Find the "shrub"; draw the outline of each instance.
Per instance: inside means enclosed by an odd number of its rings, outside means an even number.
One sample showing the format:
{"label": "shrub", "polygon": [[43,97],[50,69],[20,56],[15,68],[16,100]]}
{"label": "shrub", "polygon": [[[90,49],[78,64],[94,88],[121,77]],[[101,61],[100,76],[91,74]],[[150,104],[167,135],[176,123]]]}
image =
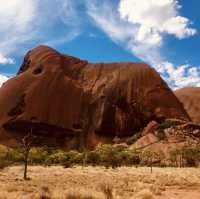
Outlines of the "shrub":
{"label": "shrub", "polygon": [[49,155],[48,152],[45,148],[41,147],[35,147],[31,149],[29,155],[29,160],[30,164],[44,164]]}
{"label": "shrub", "polygon": [[19,148],[15,148],[17,149],[12,149],[8,150],[7,155],[7,160],[12,162],[15,163],[23,163],[24,161],[24,157],[23,150]]}
{"label": "shrub", "polygon": [[51,164],[55,165],[58,164],[62,164],[65,160],[66,159],[65,152],[61,150],[55,150],[54,153],[50,154],[47,158],[45,163],[48,165],[53,165]]}
{"label": "shrub", "polygon": [[164,160],[165,156],[163,152],[162,151],[156,152],[148,150],[146,150],[142,152],[140,157],[141,159],[141,163],[142,165],[153,166],[160,166],[162,165],[163,167],[163,163],[162,161]]}
{"label": "shrub", "polygon": [[183,158],[185,162],[186,165],[184,166],[195,167],[197,166],[200,159],[200,149],[198,148],[191,148],[193,147],[187,148],[188,147],[182,149]]}
{"label": "shrub", "polygon": [[100,154],[100,158],[101,162],[104,166],[109,167],[115,168],[115,167],[119,166],[119,162],[120,163],[118,159],[117,152],[113,146],[112,145],[104,144],[106,145],[101,145],[101,146],[97,148],[97,152]]}
{"label": "shrub", "polygon": [[99,155],[100,159],[100,163],[105,166],[114,168],[120,166],[129,164],[130,159],[131,157],[131,153],[128,149],[128,148],[121,145],[116,146],[108,145],[110,144],[105,144],[105,145],[98,146],[96,151]]}
{"label": "shrub", "polygon": [[70,167],[74,165],[79,164],[77,165],[83,164],[84,159],[85,155],[84,153],[80,153],[76,151],[68,151],[70,152],[66,152],[65,155],[65,156],[61,164],[66,168]]}
{"label": "shrub", "polygon": [[175,149],[170,152],[170,160],[173,166],[181,166],[179,167],[185,166],[194,167],[198,166],[198,164],[200,160],[200,148],[198,147],[183,147],[180,149]]}
{"label": "shrub", "polygon": [[172,165],[173,166],[178,167],[180,158],[179,159],[180,153],[181,153],[179,149],[174,149],[170,151],[170,159],[169,157],[170,162]]}
{"label": "shrub", "polygon": [[84,160],[85,156],[85,154],[84,153],[80,153],[76,151],[71,151],[66,154],[68,156],[72,163],[77,164],[82,164]]}
{"label": "shrub", "polygon": [[88,151],[87,158],[87,163],[93,165],[93,166],[97,165],[101,163],[101,158],[100,153],[99,153],[96,151],[90,151],[89,153]]}
{"label": "shrub", "polygon": [[140,155],[141,156],[140,154],[141,152],[135,150],[131,150],[130,153],[129,161],[128,164],[131,165],[139,165],[141,161]]}
{"label": "shrub", "polygon": [[9,161],[4,158],[0,158],[0,169],[4,169],[6,167],[10,166],[11,164]]}
{"label": "shrub", "polygon": [[11,162],[8,157],[9,157],[9,152],[8,154],[9,150],[5,148],[0,148],[0,169],[5,169],[3,168],[7,167],[11,165]]}

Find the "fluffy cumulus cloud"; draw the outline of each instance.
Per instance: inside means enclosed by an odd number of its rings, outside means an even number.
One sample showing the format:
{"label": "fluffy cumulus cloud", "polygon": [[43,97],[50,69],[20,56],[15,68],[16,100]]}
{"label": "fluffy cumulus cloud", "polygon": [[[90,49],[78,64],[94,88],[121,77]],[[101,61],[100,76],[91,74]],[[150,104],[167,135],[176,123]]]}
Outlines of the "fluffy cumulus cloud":
{"label": "fluffy cumulus cloud", "polygon": [[180,7],[176,0],[143,0],[137,1],[139,0],[121,0],[119,7],[119,11],[120,15],[123,19],[128,21],[134,24],[138,25],[138,33],[135,38],[140,42],[145,42],[149,43],[147,39],[151,36],[150,44],[157,45],[161,44],[162,38],[163,33],[171,34],[175,36],[180,39],[190,36],[194,35],[196,32],[196,30],[192,28],[189,28],[189,23],[190,23],[188,19],[179,15],[178,11]]}
{"label": "fluffy cumulus cloud", "polygon": [[200,74],[197,68],[186,65],[178,67],[167,61],[167,59],[162,55],[161,51],[164,41],[166,35],[171,35],[179,39],[183,39],[195,35],[197,31],[191,27],[192,24],[188,18],[180,15],[179,11],[181,7],[177,0],[125,0],[120,0],[118,4],[114,4],[104,1],[100,3],[94,0],[92,4],[88,4],[88,13],[93,19],[95,24],[103,30],[114,41],[125,47],[126,49],[130,51],[139,58],[155,67],[173,88],[181,87],[189,85],[200,85]]}

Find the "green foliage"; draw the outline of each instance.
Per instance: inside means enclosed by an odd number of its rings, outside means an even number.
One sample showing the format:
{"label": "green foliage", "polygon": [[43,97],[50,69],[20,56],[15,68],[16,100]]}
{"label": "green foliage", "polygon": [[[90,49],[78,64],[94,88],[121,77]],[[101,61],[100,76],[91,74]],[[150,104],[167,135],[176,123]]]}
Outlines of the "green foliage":
{"label": "green foliage", "polygon": [[55,150],[53,153],[48,155],[45,161],[46,164],[48,165],[52,165],[61,164],[65,161],[66,157],[66,155],[64,151],[60,150]]}
{"label": "green foliage", "polygon": [[100,155],[100,160],[101,164],[102,164],[107,167],[112,166],[114,168],[118,166],[119,166],[119,164],[120,158],[118,153],[117,152],[116,148],[111,145],[107,144],[103,145],[102,145],[97,148],[97,153],[101,154]]}
{"label": "green foliage", "polygon": [[164,123],[159,124],[159,129],[165,129],[173,127],[177,125],[176,121],[171,120],[167,120],[163,122]]}
{"label": "green foliage", "polygon": [[0,158],[0,169],[4,169],[6,167],[10,166],[12,164],[10,162],[3,158]]}
{"label": "green foliage", "polygon": [[66,168],[71,167],[74,165],[78,164],[80,164],[78,165],[83,164],[84,153],[80,153],[76,151],[68,151],[70,152],[66,152],[65,155],[65,156],[61,164]]}
{"label": "green foliage", "polygon": [[146,150],[142,152],[140,157],[141,159],[141,165],[145,165],[150,166],[152,165],[157,166],[163,166],[163,161],[165,157],[164,153],[161,151],[156,152],[148,150]]}
{"label": "green foliage", "polygon": [[43,164],[45,161],[48,155],[48,150],[47,152],[46,148],[42,147],[35,147],[31,149],[29,155],[29,160],[30,164]]}
{"label": "green foliage", "polygon": [[3,149],[0,149],[0,169],[4,169],[6,167],[10,165],[10,163],[7,159],[7,151]]}
{"label": "green foliage", "polygon": [[92,165],[95,166],[99,164],[100,164],[101,160],[101,156],[99,152],[97,151],[90,151],[89,153],[88,151],[87,158],[87,163]]}
{"label": "green foliage", "polygon": [[179,149],[175,149],[170,152],[170,160],[172,165],[175,166],[179,166],[194,167],[198,166],[198,164],[200,161],[200,148],[198,147],[183,147]]}
{"label": "green foliage", "polygon": [[185,147],[187,148],[183,148],[183,157],[185,161],[186,166],[197,166],[197,165],[200,160],[200,150],[199,148]]}
{"label": "green foliage", "polygon": [[98,155],[99,160],[99,164],[109,167],[115,168],[121,166],[126,166],[135,164],[139,164],[138,163],[139,156],[136,155],[134,151],[129,150],[127,147],[121,145],[115,146],[114,146],[106,144],[98,147],[97,146],[96,152]]}
{"label": "green foliage", "polygon": [[23,163],[24,161],[24,157],[23,150],[19,148],[15,148],[17,149],[12,149],[8,150],[7,155],[7,160],[14,163]]}
{"label": "green foliage", "polygon": [[[149,166],[165,166],[165,164],[172,166],[187,166],[191,167],[199,165],[200,160],[200,147],[183,147],[179,149],[175,149],[170,152],[169,157],[166,158],[164,153],[162,151],[154,152],[146,150],[145,151],[133,150],[129,149],[127,145],[115,145],[105,144],[103,145],[99,145],[95,150],[79,152],[75,151],[69,151],[67,152],[59,149],[44,147],[35,147],[30,150],[29,159],[28,158],[29,164],[36,165],[61,165],[65,167],[71,167],[75,165],[80,165],[87,166],[85,165],[100,166],[104,166],[107,168],[111,167],[114,168],[122,166],[130,166],[134,165]],[[5,167],[9,165],[18,164],[22,164],[24,161],[24,155],[23,150],[18,148],[14,149],[0,149],[0,169]]]}

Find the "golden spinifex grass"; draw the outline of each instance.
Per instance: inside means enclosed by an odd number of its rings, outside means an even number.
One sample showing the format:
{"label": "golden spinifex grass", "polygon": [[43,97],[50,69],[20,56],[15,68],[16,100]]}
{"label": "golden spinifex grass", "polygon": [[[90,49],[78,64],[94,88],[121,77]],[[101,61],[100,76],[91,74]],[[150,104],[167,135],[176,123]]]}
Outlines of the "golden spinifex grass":
{"label": "golden spinifex grass", "polygon": [[23,166],[15,166],[6,168],[0,171],[0,199],[20,199],[24,197],[29,199],[43,199],[41,198],[49,199],[104,199],[135,199],[133,198],[142,199],[162,198],[162,194],[170,187],[177,187],[181,188],[190,187],[195,187],[200,185],[200,170],[193,168],[154,168],[153,173],[150,172],[150,168],[146,167],[137,168],[131,167],[121,167],[114,169],[106,169],[103,167],[82,167],[68,168],[66,169],[59,166],[44,167],[40,166],[29,166],[29,177],[32,178],[28,181],[24,181],[22,178],[22,174]]}

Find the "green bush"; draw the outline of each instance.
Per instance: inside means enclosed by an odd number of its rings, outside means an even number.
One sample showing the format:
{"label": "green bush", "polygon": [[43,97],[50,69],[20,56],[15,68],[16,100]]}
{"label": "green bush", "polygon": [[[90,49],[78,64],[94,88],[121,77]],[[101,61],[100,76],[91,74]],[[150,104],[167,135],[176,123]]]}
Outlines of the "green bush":
{"label": "green bush", "polygon": [[61,164],[65,161],[66,157],[66,155],[64,151],[60,150],[55,150],[52,154],[48,155],[45,161],[46,164],[48,165],[52,165]]}
{"label": "green bush", "polygon": [[99,165],[101,162],[101,157],[100,153],[99,153],[96,151],[91,151],[87,153],[87,162],[86,160],[87,164],[91,164],[93,166]]}
{"label": "green bush", "polygon": [[73,163],[74,164],[82,164],[83,162],[84,157],[84,153],[80,153],[76,151],[70,151],[65,153],[66,157],[65,161],[69,161]]}
{"label": "green bush", "polygon": [[114,146],[107,144],[99,146],[96,150],[96,154],[97,152],[100,162],[100,164],[105,166],[108,167],[116,168],[117,167],[126,165],[130,165],[130,164],[133,159],[133,155],[131,151],[126,147],[122,146],[123,145]]}
{"label": "green bush", "polygon": [[24,161],[24,154],[22,149],[18,148],[14,149],[12,149],[8,150],[7,155],[7,160],[14,163],[23,163]]}
{"label": "green bush", "polygon": [[[74,165],[83,165],[102,166],[116,168],[116,167],[125,166],[139,165],[150,166],[165,166],[166,163],[171,166],[188,166],[192,167],[198,165],[200,161],[200,147],[184,147],[180,149],[175,149],[170,152],[169,162],[165,162],[166,158],[164,153],[160,151],[158,152],[154,152],[146,150],[145,151],[131,150],[125,145],[114,145],[106,144],[98,146],[94,151],[85,151],[81,153],[76,151],[71,151],[67,152],[58,149],[45,147],[35,147],[30,150],[29,157],[29,164],[52,165],[61,165],[65,167],[71,167]],[[24,161],[24,155],[23,150],[19,148],[13,149],[6,149],[2,151],[0,147],[0,168],[3,168],[8,165],[18,164],[22,164]]]}
{"label": "green bush", "polygon": [[183,147],[179,149],[175,149],[170,152],[170,160],[172,165],[178,167],[176,166],[184,167],[182,166],[192,167],[196,167],[200,161],[200,148],[198,147]]}
{"label": "green bush", "polygon": [[163,161],[165,157],[164,153],[161,151],[156,152],[148,150],[146,150],[142,152],[140,157],[141,161],[141,165],[146,166],[146,165],[149,166],[164,166],[163,163],[164,165]]}
{"label": "green bush", "polygon": [[6,167],[10,166],[11,164],[9,161],[3,158],[0,158],[0,169],[4,169]]}
{"label": "green bush", "polygon": [[200,149],[198,148],[193,148],[191,147],[187,148],[188,147],[182,149],[183,153],[182,151],[183,155],[183,158],[185,162],[185,166],[194,167],[198,166],[198,162],[200,161]]}
{"label": "green bush", "polygon": [[29,160],[30,164],[43,164],[46,162],[46,158],[47,159],[49,154],[47,150],[45,149],[47,148],[41,147],[35,147],[31,149],[29,155]]}
{"label": "green bush", "polygon": [[131,150],[130,153],[129,161],[128,162],[129,166],[133,165],[137,165],[136,166],[140,164],[141,162],[141,160],[140,155],[141,157],[140,153],[142,153],[136,150]]}

